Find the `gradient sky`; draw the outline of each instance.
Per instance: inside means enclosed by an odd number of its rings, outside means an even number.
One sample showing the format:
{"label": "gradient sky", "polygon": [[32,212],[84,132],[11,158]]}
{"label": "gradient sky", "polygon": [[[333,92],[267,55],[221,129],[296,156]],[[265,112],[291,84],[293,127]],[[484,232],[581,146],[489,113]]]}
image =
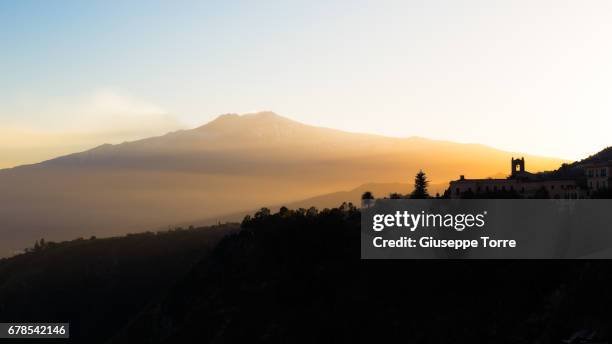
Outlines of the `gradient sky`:
{"label": "gradient sky", "polygon": [[612,1],[332,1],[50,1],[0,0],[0,168],[35,161],[108,142],[113,143],[203,124],[220,114],[270,110],[305,123],[354,131],[405,137],[413,135],[454,141],[482,143],[502,149],[572,159],[582,158],[612,144]]}

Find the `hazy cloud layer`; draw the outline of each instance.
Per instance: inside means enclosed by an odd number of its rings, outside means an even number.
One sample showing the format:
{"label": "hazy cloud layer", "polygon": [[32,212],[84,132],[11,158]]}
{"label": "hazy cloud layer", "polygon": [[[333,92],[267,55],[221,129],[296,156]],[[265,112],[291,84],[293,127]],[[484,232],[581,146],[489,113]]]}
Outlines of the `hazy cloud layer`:
{"label": "hazy cloud layer", "polygon": [[176,119],[161,107],[150,102],[120,93],[111,89],[101,89],[72,101],[55,101],[44,104],[28,100],[29,97],[23,97],[12,107],[11,112],[20,114],[16,119],[0,123],[0,168],[36,162],[60,155],[90,148],[105,143],[115,143],[163,134],[183,127]]}

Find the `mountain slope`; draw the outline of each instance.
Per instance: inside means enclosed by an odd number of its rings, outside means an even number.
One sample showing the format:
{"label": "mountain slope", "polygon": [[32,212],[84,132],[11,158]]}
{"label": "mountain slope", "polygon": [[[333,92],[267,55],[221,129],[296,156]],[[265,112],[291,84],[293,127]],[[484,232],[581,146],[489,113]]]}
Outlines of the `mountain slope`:
{"label": "mountain slope", "polygon": [[[69,155],[37,164],[0,171],[0,217],[4,220],[0,230],[0,256],[9,255],[41,238],[60,240],[93,235],[118,235],[190,220],[206,218],[270,204],[284,204],[341,190],[348,190],[365,183],[411,183],[414,173],[424,168],[433,184],[444,183],[463,174],[469,177],[483,177],[508,170],[510,156],[520,155],[473,144],[460,144],[416,138],[396,138],[345,132],[302,124],[269,112],[247,115],[223,115],[199,128],[174,132],[163,136],[115,145],[104,145],[88,151]],[[532,171],[555,169],[561,160],[526,156],[528,169]]]}

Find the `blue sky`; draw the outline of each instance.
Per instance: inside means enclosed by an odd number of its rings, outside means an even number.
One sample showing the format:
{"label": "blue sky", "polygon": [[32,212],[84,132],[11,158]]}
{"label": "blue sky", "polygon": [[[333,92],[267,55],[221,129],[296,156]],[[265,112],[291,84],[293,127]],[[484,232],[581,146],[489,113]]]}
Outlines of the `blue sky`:
{"label": "blue sky", "polygon": [[[230,1],[48,1],[0,0],[0,135],[0,155],[12,152],[11,160],[0,161],[0,168],[111,141],[115,142],[200,125],[222,113],[269,110],[306,123],[348,130],[404,137],[413,135],[463,142],[477,142],[508,150],[577,159],[610,145],[608,130],[612,125],[612,44],[612,3],[605,1]],[[31,142],[56,149],[49,151]]]}

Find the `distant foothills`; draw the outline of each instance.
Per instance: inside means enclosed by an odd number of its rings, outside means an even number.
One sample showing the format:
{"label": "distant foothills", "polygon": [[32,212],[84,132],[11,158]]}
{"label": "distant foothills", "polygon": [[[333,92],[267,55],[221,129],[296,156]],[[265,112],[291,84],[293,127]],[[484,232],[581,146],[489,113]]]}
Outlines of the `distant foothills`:
{"label": "distant foothills", "polygon": [[[238,222],[246,215],[264,206],[274,211],[282,206],[294,208],[332,208],[346,201],[357,204],[365,190],[378,195],[406,193],[412,186],[411,176],[421,170],[426,171],[427,193],[441,197],[542,197],[545,189],[550,197],[585,197],[597,197],[608,185],[609,165],[587,168],[587,163],[600,164],[612,159],[609,149],[576,163],[558,159],[504,151],[478,144],[464,144],[413,137],[397,138],[348,132],[306,125],[271,112],[260,112],[246,115],[225,114],[198,128],[173,132],[162,136],[114,145],[106,144],[87,151],[63,156],[36,164],[0,170],[0,218],[4,219],[0,231],[0,257],[14,255],[41,238],[57,241],[91,237],[105,237],[190,225],[201,226],[227,222]],[[508,179],[487,179],[505,175],[509,162],[518,156],[524,157],[518,171],[513,171]],[[447,186],[459,173],[477,179],[458,180]],[[531,174],[524,171],[525,163],[534,171],[554,171]]]}

